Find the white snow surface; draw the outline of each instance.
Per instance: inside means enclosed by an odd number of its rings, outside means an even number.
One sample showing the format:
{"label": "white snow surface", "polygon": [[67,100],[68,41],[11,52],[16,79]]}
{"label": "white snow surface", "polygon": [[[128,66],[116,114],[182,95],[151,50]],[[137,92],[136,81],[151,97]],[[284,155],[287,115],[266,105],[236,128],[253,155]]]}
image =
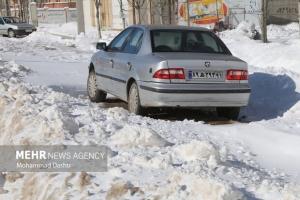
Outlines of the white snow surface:
{"label": "white snow surface", "polygon": [[[240,117],[250,123],[240,123],[222,124],[214,126],[201,121],[187,119],[182,121],[176,120],[155,119],[130,114],[118,104],[110,103],[95,104],[88,100],[85,93],[85,87],[89,58],[95,50],[94,45],[97,41],[96,33],[93,29],[84,36],[76,36],[73,23],[65,25],[45,26],[26,38],[11,39],[0,37],[0,145],[69,144],[85,145],[90,144],[107,145],[112,151],[109,159],[107,172],[99,173],[4,173],[0,177],[0,199],[172,199],[227,200],[242,199],[299,200],[300,196],[300,73],[300,40],[299,27],[296,23],[285,26],[268,26],[270,44],[266,44],[248,39],[249,25],[245,22],[235,30],[223,32],[220,36],[235,56],[249,62],[250,82],[252,93],[249,106],[243,110]],[[112,39],[116,32],[104,31],[104,38],[107,42]],[[58,34],[72,35],[76,39],[62,39]]]}

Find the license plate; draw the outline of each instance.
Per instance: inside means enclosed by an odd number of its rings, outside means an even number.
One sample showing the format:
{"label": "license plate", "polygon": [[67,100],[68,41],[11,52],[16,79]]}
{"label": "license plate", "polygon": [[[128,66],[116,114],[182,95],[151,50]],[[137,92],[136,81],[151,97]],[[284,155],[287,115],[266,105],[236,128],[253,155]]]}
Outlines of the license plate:
{"label": "license plate", "polygon": [[215,80],[219,80],[223,79],[223,72],[213,71],[189,71],[189,79],[200,79],[204,80],[202,79]]}
{"label": "license plate", "polygon": [[32,30],[25,30],[25,32],[32,32]]}

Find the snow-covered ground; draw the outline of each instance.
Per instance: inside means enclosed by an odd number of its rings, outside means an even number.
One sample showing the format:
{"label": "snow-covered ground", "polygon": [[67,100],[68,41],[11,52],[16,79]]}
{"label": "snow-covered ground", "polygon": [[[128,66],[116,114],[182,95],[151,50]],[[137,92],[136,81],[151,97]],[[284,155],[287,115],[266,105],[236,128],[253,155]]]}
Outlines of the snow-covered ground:
{"label": "snow-covered ground", "polygon": [[[108,165],[108,171],[103,173],[4,173],[0,180],[0,199],[203,199],[207,200],[222,199],[230,200],[237,199],[245,199],[296,200],[300,199],[300,71],[300,40],[299,27],[296,23],[285,26],[268,26],[270,43],[264,44],[259,41],[250,40],[247,36],[248,25],[244,23],[234,30],[224,32],[220,35],[233,54],[247,61],[249,65],[252,94],[249,105],[241,114],[242,121],[247,121],[251,123],[233,123],[217,125],[211,125],[201,121],[188,119],[180,121],[137,116],[128,113],[125,109],[113,106],[120,106],[119,102],[96,104],[90,103],[85,94],[85,86],[87,74],[87,67],[90,57],[95,50],[96,34],[95,30],[89,30],[86,36],[76,36],[74,24],[45,26],[26,38],[16,39],[0,38],[0,145],[9,144],[106,144],[112,151]],[[117,32],[104,31],[104,40],[110,41]],[[57,35],[73,36],[62,38]]]}

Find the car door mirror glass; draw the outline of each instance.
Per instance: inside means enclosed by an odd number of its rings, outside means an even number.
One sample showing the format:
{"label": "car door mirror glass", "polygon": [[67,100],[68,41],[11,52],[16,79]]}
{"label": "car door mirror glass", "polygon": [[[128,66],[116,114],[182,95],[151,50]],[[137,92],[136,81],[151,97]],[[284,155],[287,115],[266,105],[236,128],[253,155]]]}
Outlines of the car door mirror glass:
{"label": "car door mirror glass", "polygon": [[101,50],[102,50],[106,51],[107,47],[107,44],[104,42],[98,42],[96,45],[96,49]]}

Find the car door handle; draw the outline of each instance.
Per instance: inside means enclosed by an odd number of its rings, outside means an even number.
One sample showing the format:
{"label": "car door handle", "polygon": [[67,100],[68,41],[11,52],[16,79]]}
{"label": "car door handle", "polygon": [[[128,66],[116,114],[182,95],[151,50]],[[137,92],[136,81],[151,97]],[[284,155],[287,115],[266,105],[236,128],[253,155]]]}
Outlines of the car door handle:
{"label": "car door handle", "polygon": [[127,64],[127,65],[129,72],[132,68],[132,65],[129,61]]}
{"label": "car door handle", "polygon": [[112,68],[113,68],[114,61],[112,60],[114,59],[110,59],[109,62],[110,63]]}

